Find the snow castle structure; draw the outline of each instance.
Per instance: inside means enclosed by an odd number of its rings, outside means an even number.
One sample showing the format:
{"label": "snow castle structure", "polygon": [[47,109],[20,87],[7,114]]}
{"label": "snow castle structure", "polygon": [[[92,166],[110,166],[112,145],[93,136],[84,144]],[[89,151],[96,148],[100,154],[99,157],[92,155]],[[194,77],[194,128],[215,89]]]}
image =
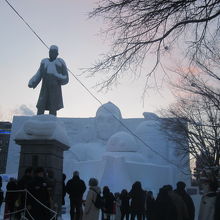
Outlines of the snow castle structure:
{"label": "snow castle structure", "polygon": [[[67,179],[71,178],[74,170],[78,170],[82,179],[86,182],[92,177],[98,178],[100,187],[108,185],[113,192],[119,192],[124,188],[129,190],[135,181],[141,181],[143,188],[157,192],[162,185],[169,184],[175,186],[177,181],[185,181],[189,186],[190,182],[190,175],[185,175],[190,173],[189,164],[189,156],[182,157],[179,153],[175,143],[170,141],[166,136],[164,131],[161,128],[161,124],[164,123],[165,118],[159,118],[155,113],[143,113],[144,118],[133,118],[123,119],[119,108],[109,101],[98,109],[94,118],[58,118],[60,127],[62,131],[62,137],[67,137],[64,141],[69,143],[70,149],[64,153],[64,172],[67,176]],[[31,117],[21,116],[15,116],[13,120],[12,130],[9,147],[7,169],[7,173],[12,174],[17,173],[19,161],[19,147],[15,144],[14,139],[18,137],[24,127],[27,130],[28,121]],[[45,128],[49,126],[46,122]],[[54,135],[51,138],[57,139]],[[61,135],[58,132],[57,136]],[[40,116],[33,116],[35,118]]]}

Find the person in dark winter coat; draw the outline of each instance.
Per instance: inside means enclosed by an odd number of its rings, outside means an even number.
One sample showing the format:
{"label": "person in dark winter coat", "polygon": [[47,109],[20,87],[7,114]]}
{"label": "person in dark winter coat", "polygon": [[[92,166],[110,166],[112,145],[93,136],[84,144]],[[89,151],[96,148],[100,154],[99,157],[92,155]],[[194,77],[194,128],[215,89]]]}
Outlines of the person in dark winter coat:
{"label": "person in dark winter coat", "polygon": [[218,193],[216,197],[215,208],[214,220],[219,220],[220,218],[220,193]]}
{"label": "person in dark winter coat", "polygon": [[145,212],[145,208],[146,194],[144,190],[143,190],[140,182],[138,181],[132,185],[132,188],[130,192],[129,191],[129,195],[131,198],[131,220],[135,220],[136,215],[138,220],[142,220]]}
{"label": "person in dark winter coat", "polygon": [[[66,191],[69,195],[70,201],[70,212],[71,220],[78,220],[81,218],[82,214],[82,203],[83,195],[86,190],[86,186],[83,180],[80,179],[78,171],[75,171],[74,170],[72,179],[68,180],[68,181],[66,185]],[[76,212],[76,217],[75,215]]]}
{"label": "person in dark winter coat", "polygon": [[170,185],[166,185],[165,187],[167,188],[169,197],[170,197],[172,201],[175,206],[177,213],[177,219],[175,220],[185,220],[189,219],[189,216],[186,204],[185,203],[181,197],[176,193],[173,190],[172,186]]}
{"label": "person in dark winter coat", "polygon": [[65,205],[65,201],[66,191],[66,184],[65,186],[66,175],[64,174],[61,176],[63,177],[62,186],[62,205]]}
{"label": "person in dark winter coat", "polygon": [[153,220],[153,217],[155,205],[155,200],[153,196],[153,192],[152,191],[148,191],[147,193],[146,206],[146,214],[147,220]]}
{"label": "person in dark winter coat", "polygon": [[155,202],[154,215],[154,219],[157,220],[177,220],[177,213],[175,205],[172,200],[168,194],[168,189],[167,191],[166,187],[162,187],[159,191],[159,193],[157,197]]}
{"label": "person in dark winter coat", "polygon": [[33,178],[33,179],[30,184],[30,192],[38,201],[31,197],[30,202],[30,212],[32,216],[35,220],[40,220],[44,219],[45,220],[49,220],[51,217],[52,213],[46,208],[43,206],[50,208],[50,198],[49,194],[48,187],[46,180],[44,176],[44,169],[41,167],[37,167],[34,173],[35,175]]}
{"label": "person in dark winter coat", "polygon": [[112,192],[111,193],[108,186],[104,186],[103,189],[103,195],[104,205],[103,209],[104,215],[104,220],[110,220],[112,214],[113,215],[114,213],[114,204],[115,198]]}
{"label": "person in dark winter coat", "polygon": [[130,198],[126,189],[123,189],[121,192],[120,196],[121,204],[121,220],[124,220],[124,217],[126,217],[126,220],[129,220],[130,209],[130,205],[129,202]]}
{"label": "person in dark winter coat", "polygon": [[[7,192],[6,190],[5,203],[5,218],[7,218],[7,213],[11,213],[15,211],[15,203],[18,197],[18,192],[15,192],[18,190],[17,181],[14,177],[10,178],[8,184],[6,186]],[[12,215],[10,215],[10,219],[15,217],[12,216],[16,216],[14,214]]]}
{"label": "person in dark winter coat", "polygon": [[194,220],[195,216],[195,207],[192,199],[189,194],[185,191],[185,188],[186,184],[184,182],[180,181],[177,183],[177,187],[176,190],[173,191],[178,194],[182,198],[186,205],[188,212],[189,218],[187,219],[191,220]]}
{"label": "person in dark winter coat", "polygon": [[33,169],[32,167],[28,167],[25,171],[25,173],[24,174],[18,182],[18,187],[20,190],[24,189],[28,189],[31,181],[33,180]]}
{"label": "person in dark winter coat", "polygon": [[57,182],[55,178],[54,177],[54,172],[51,170],[47,170],[46,172],[45,181],[46,179],[47,188],[49,193],[50,201],[50,207],[53,209],[57,209],[57,204],[55,203],[54,192]]}
{"label": "person in dark winter coat", "polygon": [[[32,167],[28,167],[25,171],[24,175],[21,178],[18,182],[18,189],[21,190],[29,190],[30,188],[30,183],[32,182],[33,178],[33,169]],[[19,209],[24,209],[25,204],[26,202],[27,208],[30,206],[30,196],[27,192],[24,191],[25,192],[20,192],[18,196],[20,201],[20,203],[18,209],[21,210]],[[27,199],[25,202],[25,198]],[[27,197],[26,194],[26,192],[27,193]],[[28,219],[28,216],[26,216],[27,217]],[[25,214],[27,215],[27,213]]]}

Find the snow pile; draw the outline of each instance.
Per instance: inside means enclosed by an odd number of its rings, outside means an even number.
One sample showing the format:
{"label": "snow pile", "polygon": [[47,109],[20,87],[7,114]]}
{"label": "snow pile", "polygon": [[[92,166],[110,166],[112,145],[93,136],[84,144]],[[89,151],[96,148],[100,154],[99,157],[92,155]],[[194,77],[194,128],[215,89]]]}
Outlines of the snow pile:
{"label": "snow pile", "polygon": [[138,152],[138,146],[136,141],[134,137],[130,134],[126,132],[122,131],[120,131],[110,137],[109,141],[107,143],[106,151],[103,157],[103,159],[104,159],[108,158],[105,156],[110,156],[113,158],[123,158],[124,161],[129,161],[138,162],[142,163],[147,162],[145,158]]}
{"label": "snow pile", "polygon": [[37,139],[41,139],[56,140],[64,144],[69,145],[68,137],[65,130],[62,125],[58,118],[52,115],[38,115],[34,116],[31,116],[29,120],[25,121],[23,125],[18,131],[15,135],[15,139],[18,140],[22,140],[27,139],[25,140]]}
{"label": "snow pile", "polygon": [[119,132],[110,137],[109,141],[107,143],[107,149],[105,150],[112,152],[136,152],[137,150],[137,144],[133,136],[127,133],[127,132],[122,131],[120,132]]}

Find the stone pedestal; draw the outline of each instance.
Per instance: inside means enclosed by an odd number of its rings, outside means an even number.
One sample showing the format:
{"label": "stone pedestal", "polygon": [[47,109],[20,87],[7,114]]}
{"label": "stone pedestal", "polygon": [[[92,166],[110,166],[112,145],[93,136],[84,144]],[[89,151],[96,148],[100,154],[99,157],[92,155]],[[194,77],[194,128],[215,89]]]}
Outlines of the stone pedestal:
{"label": "stone pedestal", "polygon": [[62,204],[62,184],[63,162],[63,152],[69,149],[70,147],[56,140],[40,139],[33,139],[29,140],[23,139],[15,139],[16,144],[21,145],[20,158],[18,174],[18,179],[20,179],[24,174],[26,168],[30,167],[30,166],[34,168],[39,167],[44,167],[45,171],[53,173],[54,177],[55,185],[54,192],[51,193],[53,198],[54,204],[57,204],[57,208],[58,214],[60,213]]}

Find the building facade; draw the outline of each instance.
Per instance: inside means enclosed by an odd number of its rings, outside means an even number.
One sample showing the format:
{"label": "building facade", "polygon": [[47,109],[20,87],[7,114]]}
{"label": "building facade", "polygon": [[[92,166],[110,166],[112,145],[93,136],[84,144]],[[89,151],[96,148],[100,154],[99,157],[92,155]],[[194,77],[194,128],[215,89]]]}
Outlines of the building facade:
{"label": "building facade", "polygon": [[0,173],[5,173],[6,171],[6,167],[8,154],[8,150],[10,137],[12,124],[9,122],[0,122]]}

